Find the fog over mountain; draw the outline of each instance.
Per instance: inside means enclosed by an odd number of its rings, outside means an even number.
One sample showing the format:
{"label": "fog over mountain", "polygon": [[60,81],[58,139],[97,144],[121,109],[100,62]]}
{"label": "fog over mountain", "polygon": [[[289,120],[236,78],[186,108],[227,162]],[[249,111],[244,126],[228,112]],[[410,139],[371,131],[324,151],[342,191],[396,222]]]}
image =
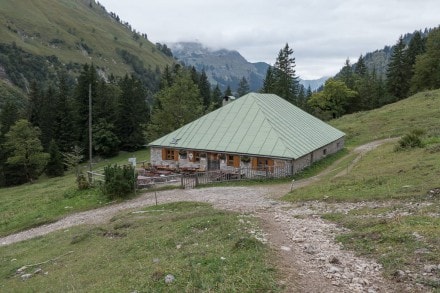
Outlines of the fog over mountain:
{"label": "fog over mountain", "polygon": [[[168,45],[171,49],[174,57],[188,66],[193,66],[199,71],[204,70],[210,83],[214,86],[218,84],[221,90],[225,90],[229,84],[233,92],[236,90],[241,79],[245,77],[248,82],[251,91],[259,91],[262,87],[269,64],[262,62],[251,63],[247,61],[237,50],[219,49],[211,49],[198,42],[180,42],[176,43],[169,43]],[[323,84],[328,77],[323,77],[316,80],[299,80],[307,88],[309,85],[313,91]]]}

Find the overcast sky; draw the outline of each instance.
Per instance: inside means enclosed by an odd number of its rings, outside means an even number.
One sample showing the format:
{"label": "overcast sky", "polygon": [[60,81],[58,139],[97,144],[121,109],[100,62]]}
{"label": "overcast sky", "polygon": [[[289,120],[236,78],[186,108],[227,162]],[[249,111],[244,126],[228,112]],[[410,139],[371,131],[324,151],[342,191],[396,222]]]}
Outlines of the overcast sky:
{"label": "overcast sky", "polygon": [[294,51],[297,75],[304,79],[312,79],[336,74],[348,58],[355,63],[359,55],[382,48],[386,45],[394,45],[401,34],[421,29],[437,27],[440,23],[440,0],[434,0],[234,0],[146,0],[98,0],[110,12],[114,12],[124,21],[129,22],[136,31],[147,34],[151,42],[168,43],[182,41],[197,41],[209,47],[237,50],[250,62],[264,61],[270,64],[274,63],[280,49],[287,43]]}

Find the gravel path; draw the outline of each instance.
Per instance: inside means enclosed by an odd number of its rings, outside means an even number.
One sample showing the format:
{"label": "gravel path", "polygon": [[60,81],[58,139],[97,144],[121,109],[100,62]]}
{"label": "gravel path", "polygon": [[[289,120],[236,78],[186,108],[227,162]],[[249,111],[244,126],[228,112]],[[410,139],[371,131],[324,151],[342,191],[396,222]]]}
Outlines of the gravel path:
{"label": "gravel path", "polygon": [[[159,204],[178,201],[195,201],[211,203],[215,208],[233,211],[257,217],[261,220],[262,228],[259,238],[268,243],[277,253],[277,264],[281,273],[281,280],[286,292],[394,292],[401,291],[414,292],[417,288],[402,284],[398,286],[381,277],[381,266],[373,260],[357,257],[350,251],[342,250],[340,245],[334,241],[334,236],[344,231],[335,225],[320,218],[321,213],[337,210],[350,210],[366,203],[345,203],[328,205],[320,202],[312,202],[297,204],[290,204],[276,200],[291,189],[290,184],[243,187],[215,187],[211,188],[163,191],[157,192],[157,200]],[[133,200],[111,205],[97,209],[70,215],[54,223],[45,225],[15,234],[0,238],[1,245],[7,245],[29,239],[73,226],[84,224],[95,224],[104,223],[120,211],[136,209],[155,204],[155,193],[146,193]],[[389,140],[383,140],[368,144],[354,150],[359,156]],[[294,189],[318,180],[326,171],[319,175],[308,179],[295,182]],[[332,170],[331,166],[326,170]]]}

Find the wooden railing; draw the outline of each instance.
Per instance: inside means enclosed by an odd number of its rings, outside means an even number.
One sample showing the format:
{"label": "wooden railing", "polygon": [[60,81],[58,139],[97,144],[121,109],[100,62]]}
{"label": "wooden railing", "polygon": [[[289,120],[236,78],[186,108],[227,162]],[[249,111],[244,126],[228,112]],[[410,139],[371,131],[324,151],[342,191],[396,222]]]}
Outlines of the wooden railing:
{"label": "wooden railing", "polygon": [[217,170],[182,174],[181,180],[181,184],[182,188],[193,188],[199,185],[203,184],[207,184],[228,181],[234,181],[254,179],[259,179],[282,178],[288,177],[292,175],[292,167],[289,165],[281,167],[275,166],[268,166],[261,168],[257,169],[249,168],[235,168],[227,170]]}

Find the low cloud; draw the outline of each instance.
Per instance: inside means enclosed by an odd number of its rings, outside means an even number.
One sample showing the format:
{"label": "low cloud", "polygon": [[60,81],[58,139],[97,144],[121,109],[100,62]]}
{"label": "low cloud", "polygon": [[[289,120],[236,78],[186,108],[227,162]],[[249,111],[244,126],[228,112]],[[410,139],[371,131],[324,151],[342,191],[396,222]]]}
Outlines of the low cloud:
{"label": "low cloud", "polygon": [[273,64],[280,49],[287,43],[294,49],[298,74],[307,78],[335,74],[342,66],[347,57],[357,60],[359,55],[382,48],[386,45],[394,45],[400,35],[427,27],[435,27],[439,25],[438,14],[440,10],[440,1],[436,0],[415,1],[411,0],[372,0],[368,1],[354,0],[349,1],[341,0],[330,1],[322,0],[277,0],[211,1],[197,0],[179,1],[175,0],[155,1],[129,0],[125,1],[113,0],[100,0],[108,11],[113,11],[139,31],[147,34],[152,42],[170,43],[180,41],[198,41],[209,47],[237,50],[247,59],[253,62],[262,61]]}

